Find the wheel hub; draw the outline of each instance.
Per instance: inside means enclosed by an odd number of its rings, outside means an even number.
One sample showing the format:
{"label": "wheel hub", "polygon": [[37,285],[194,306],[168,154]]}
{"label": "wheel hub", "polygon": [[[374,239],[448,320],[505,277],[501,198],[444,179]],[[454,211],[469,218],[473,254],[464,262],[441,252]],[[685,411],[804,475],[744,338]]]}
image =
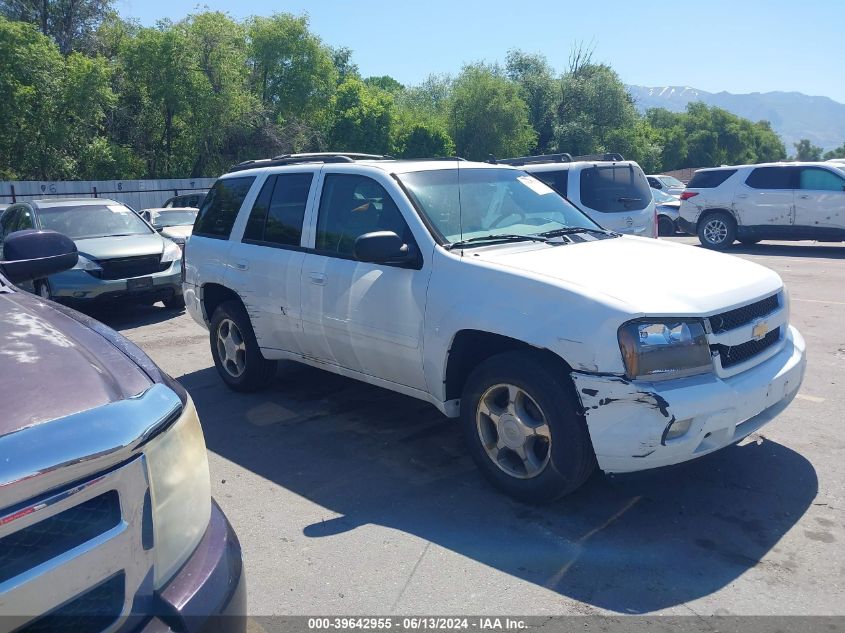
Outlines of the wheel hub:
{"label": "wheel hub", "polygon": [[513,450],[517,449],[524,445],[526,437],[525,428],[514,416],[509,413],[505,413],[499,419],[497,425],[497,429],[506,446]]}

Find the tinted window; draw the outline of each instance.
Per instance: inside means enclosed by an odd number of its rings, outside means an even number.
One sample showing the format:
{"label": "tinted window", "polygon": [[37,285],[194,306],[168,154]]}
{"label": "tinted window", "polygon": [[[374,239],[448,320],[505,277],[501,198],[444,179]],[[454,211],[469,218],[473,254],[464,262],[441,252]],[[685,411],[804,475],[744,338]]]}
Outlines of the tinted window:
{"label": "tinted window", "polygon": [[845,186],[845,180],[841,177],[827,170],[816,168],[803,168],[800,173],[800,189],[822,191],[837,191],[841,192]]}
{"label": "tinted window", "polygon": [[211,237],[228,238],[241,206],[256,177],[240,177],[226,179],[217,181],[207,195],[198,214],[194,227],[193,234]]}
{"label": "tinted window", "polygon": [[705,171],[696,172],[688,184],[686,188],[713,188],[717,187],[727,180],[731,176],[736,173],[736,169],[723,169],[725,170]]}
{"label": "tinted window", "polygon": [[529,172],[535,177],[540,180],[563,196],[567,196],[569,170],[562,170],[560,171]]}
{"label": "tinted window", "polygon": [[651,187],[659,190],[659,189],[663,188],[661,183],[657,178],[653,177],[647,177],[647,180],[650,186]]}
{"label": "tinted window", "polygon": [[393,231],[408,242],[411,238],[407,226],[392,198],[376,181],[363,176],[332,174],[325,176],[318,217],[316,243],[317,250],[333,254],[352,256],[355,240],[361,235],[375,231]]}
{"label": "tinted window", "polygon": [[600,212],[629,212],[646,208],[652,199],[651,191],[644,175],[640,169],[631,165],[620,165],[616,166],[597,166],[585,169],[581,173],[580,177],[581,195],[581,201],[585,206]]}
{"label": "tinted window", "polygon": [[790,168],[778,167],[761,167],[753,170],[746,180],[746,184],[750,187],[758,189],[793,189],[793,176],[794,170]]}
{"label": "tinted window", "polygon": [[244,239],[299,247],[303,222],[313,174],[307,173],[300,174],[286,174],[270,177],[265,183],[251,212]]}
{"label": "tinted window", "polygon": [[92,204],[90,205],[64,205],[39,208],[38,214],[42,228],[60,232],[75,240],[92,238],[150,234],[152,230],[136,213],[124,205],[116,204]]}

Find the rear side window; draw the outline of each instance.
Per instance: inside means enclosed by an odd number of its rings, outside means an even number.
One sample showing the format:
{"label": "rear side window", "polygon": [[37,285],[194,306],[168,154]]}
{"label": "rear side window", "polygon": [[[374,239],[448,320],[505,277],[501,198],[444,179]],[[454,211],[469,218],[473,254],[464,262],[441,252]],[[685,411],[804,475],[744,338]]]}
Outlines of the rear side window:
{"label": "rear side window", "polygon": [[561,170],[558,171],[529,172],[536,178],[540,180],[560,194],[565,197],[567,196],[569,170]]}
{"label": "rear side window", "polygon": [[748,177],[745,184],[756,189],[790,189],[794,188],[793,177],[794,170],[790,168],[778,167],[762,167],[760,168],[755,168]]}
{"label": "rear side window", "polygon": [[800,175],[800,189],[804,190],[827,191],[834,191],[843,192],[845,185],[845,179],[827,170],[818,168],[802,168]]}
{"label": "rear side window", "polygon": [[228,239],[241,206],[255,180],[255,176],[218,180],[208,193],[199,212],[194,226],[193,235],[197,235],[222,239]]}
{"label": "rear side window", "polygon": [[614,165],[612,166],[595,166],[583,170],[580,176],[581,202],[591,209],[601,212],[628,212],[645,209],[652,200],[651,190],[641,169],[632,165]]}
{"label": "rear side window", "polygon": [[251,241],[288,246],[300,246],[301,234],[308,197],[313,176],[310,172],[272,176],[267,179],[251,211],[243,241]]}
{"label": "rear side window", "polygon": [[725,170],[705,171],[696,172],[688,184],[687,188],[714,188],[719,186],[738,171],[734,169],[723,169]]}

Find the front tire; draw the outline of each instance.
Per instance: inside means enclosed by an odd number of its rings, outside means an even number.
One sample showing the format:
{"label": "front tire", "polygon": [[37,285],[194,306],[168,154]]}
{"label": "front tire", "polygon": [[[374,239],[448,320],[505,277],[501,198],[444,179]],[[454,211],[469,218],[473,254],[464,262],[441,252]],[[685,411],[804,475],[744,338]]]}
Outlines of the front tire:
{"label": "front tire", "polygon": [[264,358],[258,346],[249,316],[241,303],[233,300],[222,303],[215,309],[210,325],[210,341],[212,357],[218,372],[227,386],[236,391],[243,392],[257,391],[266,387],[275,375],[276,361],[268,360]]}
{"label": "front tire", "polygon": [[517,499],[533,503],[549,502],[574,491],[588,479],[595,467],[596,461],[585,420],[577,411],[568,377],[539,353],[530,351],[516,351],[499,354],[484,361],[469,375],[461,400],[461,422],[468,448],[476,464],[495,486]]}
{"label": "front tire", "polygon": [[697,232],[700,242],[704,247],[716,250],[725,250],[731,246],[736,238],[736,222],[732,216],[725,212],[717,212],[708,214],[698,222]]}
{"label": "front tire", "polygon": [[658,216],[658,235],[663,236],[667,236],[675,234],[675,228],[674,224],[671,219],[665,216]]}

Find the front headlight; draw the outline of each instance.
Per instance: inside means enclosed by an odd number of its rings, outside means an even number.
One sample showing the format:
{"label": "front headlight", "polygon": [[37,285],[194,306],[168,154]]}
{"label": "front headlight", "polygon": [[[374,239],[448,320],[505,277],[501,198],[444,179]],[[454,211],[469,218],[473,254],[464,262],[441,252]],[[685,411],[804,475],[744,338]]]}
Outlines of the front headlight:
{"label": "front headlight", "polygon": [[177,244],[167,239],[165,247],[162,256],[161,262],[164,263],[178,261],[182,256],[182,251]]}
{"label": "front headlight", "polygon": [[174,425],[149,442],[145,451],[151,494],[154,543],[154,585],[158,589],[168,582],[194,551],[202,538],[209,524],[211,512],[210,480],[205,442],[199,420],[190,397],[180,417]]}
{"label": "front headlight", "polygon": [[629,379],[658,380],[688,376],[712,371],[712,362],[703,323],[699,320],[678,319],[632,321],[623,325],[618,332],[619,344],[626,368],[626,374]]}
{"label": "front headlight", "polygon": [[101,271],[102,269],[100,265],[90,259],[89,259],[81,254],[79,254],[77,264],[72,268],[77,270],[94,271]]}

